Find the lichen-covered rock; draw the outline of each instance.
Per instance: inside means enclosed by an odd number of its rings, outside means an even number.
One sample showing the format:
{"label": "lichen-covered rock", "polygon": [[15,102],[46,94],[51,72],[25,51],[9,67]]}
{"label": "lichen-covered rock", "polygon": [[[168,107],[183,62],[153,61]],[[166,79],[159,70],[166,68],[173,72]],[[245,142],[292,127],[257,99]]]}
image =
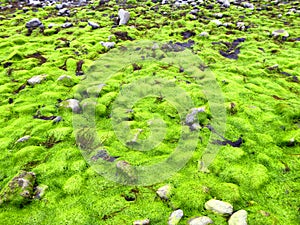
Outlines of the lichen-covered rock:
{"label": "lichen-covered rock", "polygon": [[172,212],[170,216],[168,221],[168,225],[177,225],[183,216],[183,211],[180,209],[177,210]]}
{"label": "lichen-covered rock", "polygon": [[149,225],[150,224],[150,220],[148,219],[143,219],[145,220],[141,220],[135,221],[134,220],[133,225]]}
{"label": "lichen-covered rock", "polygon": [[33,198],[36,199],[41,199],[45,194],[47,188],[48,190],[48,186],[46,185],[40,185],[36,187],[35,186],[35,190]]}
{"label": "lichen-covered rock", "polygon": [[247,225],[247,211],[243,210],[238,210],[240,211],[235,212],[230,218],[228,222],[228,225]]}
{"label": "lichen-covered rock", "polygon": [[118,15],[120,19],[119,25],[123,25],[127,24],[128,21],[130,17],[130,13],[127,11],[123,9],[120,9],[118,13]]}
{"label": "lichen-covered rock", "polygon": [[58,83],[67,87],[71,87],[75,85],[75,83],[72,77],[67,75],[64,75],[60,76],[57,80]]}
{"label": "lichen-covered rock", "polygon": [[205,207],[206,209],[214,212],[219,214],[226,215],[231,215],[233,211],[233,206],[229,203],[218,200],[212,199],[205,203]]}
{"label": "lichen-covered rock", "polygon": [[81,108],[78,100],[76,99],[69,99],[67,100],[62,102],[60,105],[63,107],[72,109],[72,111],[76,113],[80,113],[81,112]]}
{"label": "lichen-covered rock", "polygon": [[201,216],[203,217],[196,217],[189,220],[188,223],[190,225],[204,225],[213,224],[213,222],[210,218],[206,216]]}
{"label": "lichen-covered rock", "polygon": [[27,83],[30,85],[35,86],[33,85],[38,84],[40,83],[44,80],[46,79],[47,75],[36,75],[38,76],[33,76],[33,77],[27,80]]}
{"label": "lichen-covered rock", "polygon": [[36,178],[35,174],[32,172],[21,171],[18,175],[14,177],[2,191],[1,190],[0,197],[0,205],[4,203],[9,203],[14,205],[19,206],[28,202],[33,198],[34,194],[34,186]]}
{"label": "lichen-covered rock", "polygon": [[169,185],[166,185],[162,187],[159,188],[156,192],[158,196],[162,199],[168,200],[170,198],[171,192],[171,185],[167,184]]}

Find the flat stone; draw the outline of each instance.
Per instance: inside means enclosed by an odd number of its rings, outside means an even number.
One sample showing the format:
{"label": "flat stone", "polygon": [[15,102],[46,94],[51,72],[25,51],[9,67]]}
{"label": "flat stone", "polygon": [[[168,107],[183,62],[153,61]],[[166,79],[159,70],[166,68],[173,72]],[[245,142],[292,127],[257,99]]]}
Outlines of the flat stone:
{"label": "flat stone", "polygon": [[283,29],[278,29],[280,30],[276,30],[272,32],[272,36],[276,37],[281,36],[282,37],[286,37],[286,39],[289,35],[288,32]]}
{"label": "flat stone", "polygon": [[69,22],[64,23],[61,27],[64,28],[69,28],[73,26],[73,24]]}
{"label": "flat stone", "polygon": [[41,21],[37,18],[34,18],[32,19],[28,22],[26,23],[25,27],[29,29],[30,28],[34,28],[41,27],[43,25]]}
{"label": "flat stone", "polygon": [[218,200],[212,199],[205,203],[205,207],[206,209],[214,212],[219,214],[226,215],[231,215],[233,212],[233,206],[229,203]]}
{"label": "flat stone", "polygon": [[22,142],[24,142],[30,139],[32,137],[28,135],[22,137],[16,141],[17,143]]}
{"label": "flat stone", "polygon": [[100,28],[100,25],[94,22],[90,21],[88,21],[88,25],[92,27],[92,29],[96,29]]}
{"label": "flat stone", "polygon": [[113,48],[114,47],[116,43],[114,42],[100,42],[101,45],[107,48]]}
{"label": "flat stone", "polygon": [[247,211],[243,210],[238,210],[240,211],[235,212],[230,218],[228,222],[228,225],[247,225]]}
{"label": "flat stone", "polygon": [[213,222],[210,218],[206,216],[201,216],[203,217],[196,217],[189,220],[188,223],[190,225],[206,225],[213,224]]}
{"label": "flat stone", "polygon": [[46,79],[47,75],[36,75],[38,76],[33,76],[33,77],[27,80],[27,82],[28,84],[33,86],[40,83],[44,80]]}

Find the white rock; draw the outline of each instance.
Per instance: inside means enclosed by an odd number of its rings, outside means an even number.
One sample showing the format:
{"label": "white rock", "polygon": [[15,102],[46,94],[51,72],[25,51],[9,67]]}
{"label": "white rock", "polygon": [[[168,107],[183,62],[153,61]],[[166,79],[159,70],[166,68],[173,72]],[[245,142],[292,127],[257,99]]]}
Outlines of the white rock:
{"label": "white rock", "polygon": [[222,22],[218,20],[211,20],[211,22],[216,24],[217,26],[221,26],[222,24]]}
{"label": "white rock", "polygon": [[168,225],[177,225],[183,216],[183,211],[180,209],[179,209],[175,211],[171,213],[171,214],[168,221]]}
{"label": "white rock", "polygon": [[224,7],[229,8],[230,7],[230,3],[229,0],[224,0],[223,4],[221,5]]}
{"label": "white rock", "polygon": [[247,225],[247,212],[244,210],[240,210],[236,212],[230,217],[230,218],[228,222],[228,225]]}
{"label": "white rock", "polygon": [[33,77],[27,80],[27,82],[29,85],[33,85],[34,86],[35,84],[39,84],[40,83],[45,79],[47,75],[36,75],[38,76],[33,76]]}
{"label": "white rock", "polygon": [[204,31],[205,32],[201,32],[199,35],[203,37],[208,37],[209,35],[209,33]]}
{"label": "white rock", "polygon": [[107,48],[113,48],[114,47],[116,43],[114,42],[100,42],[101,45]]}
{"label": "white rock", "polygon": [[166,185],[160,188],[156,191],[157,195],[162,199],[168,200],[170,196],[171,192],[171,187],[170,185]]}
{"label": "white rock", "polygon": [[206,225],[213,224],[213,222],[210,218],[206,216],[201,216],[203,217],[197,217],[189,220],[188,223],[190,225]]}
{"label": "white rock", "polygon": [[128,21],[130,17],[130,13],[129,12],[124,10],[125,9],[120,9],[118,13],[118,15],[120,19],[119,25],[123,25],[127,24]]}
{"label": "white rock", "polygon": [[23,137],[22,137],[16,141],[17,143],[22,142],[24,142],[30,139],[32,137],[28,135],[27,135]]}
{"label": "white rock", "polygon": [[233,206],[229,203],[218,200],[212,199],[205,203],[205,207],[206,209],[214,212],[219,214],[226,215],[231,215],[233,211]]}
{"label": "white rock", "polygon": [[135,221],[134,220],[133,225],[149,225],[150,224],[150,220],[148,219],[144,219],[146,220],[141,220]]}
{"label": "white rock", "polygon": [[238,29],[242,30],[243,32],[245,29],[245,23],[243,22],[237,22],[237,25],[236,25]]}

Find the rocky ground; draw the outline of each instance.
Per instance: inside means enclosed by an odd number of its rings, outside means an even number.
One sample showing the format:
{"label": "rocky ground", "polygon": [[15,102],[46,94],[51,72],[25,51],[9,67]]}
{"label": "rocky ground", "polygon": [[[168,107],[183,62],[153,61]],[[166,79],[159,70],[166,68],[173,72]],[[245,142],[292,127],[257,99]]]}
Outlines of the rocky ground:
{"label": "rocky ground", "polygon": [[[187,0],[111,1],[11,1],[0,4],[0,173],[0,224],[175,224],[203,225],[208,224],[292,225],[300,223],[299,177],[300,161],[300,91],[299,82],[300,66],[300,1]],[[162,77],[173,82],[188,93],[196,106],[182,121],[173,105],[168,103],[168,97],[163,95],[145,98],[137,102],[126,114],[126,120],[130,125],[131,130],[128,135],[133,138],[127,143],[121,143],[120,137],[111,123],[115,109],[113,104],[121,93],[139,78],[150,76],[155,78],[158,85]],[[151,51],[160,53],[190,51],[202,61],[197,68],[203,72],[203,80],[209,71],[215,76],[218,88],[224,101],[223,107],[226,111],[226,132],[219,134],[212,124],[216,118],[208,95],[203,92],[196,79],[184,66],[160,62],[126,64],[130,56],[127,46],[136,46],[135,50],[143,52],[142,40],[150,40],[162,44],[153,44]],[[200,136],[195,150],[184,167],[172,176],[155,184],[137,185],[135,173],[131,171],[132,166],[151,165],[167,159],[179,142],[183,130]],[[83,128],[77,130],[73,115],[80,116],[90,105],[88,97],[93,91],[102,90],[96,105],[96,131],[102,142],[96,145],[89,129]],[[132,148],[151,134],[148,122],[155,117],[164,119],[166,126],[166,134],[162,142],[150,151],[136,151]],[[109,80],[85,90],[81,86],[93,71],[90,67],[96,63],[98,72],[117,70]],[[109,180],[95,171],[92,165],[98,162],[106,162],[116,170],[119,184]],[[203,163],[203,156],[207,145],[220,147],[217,155],[207,168]],[[108,57],[118,49],[127,53],[115,57]],[[164,177],[164,171],[158,171],[157,177]],[[178,95],[174,92],[170,92],[173,97]]]}

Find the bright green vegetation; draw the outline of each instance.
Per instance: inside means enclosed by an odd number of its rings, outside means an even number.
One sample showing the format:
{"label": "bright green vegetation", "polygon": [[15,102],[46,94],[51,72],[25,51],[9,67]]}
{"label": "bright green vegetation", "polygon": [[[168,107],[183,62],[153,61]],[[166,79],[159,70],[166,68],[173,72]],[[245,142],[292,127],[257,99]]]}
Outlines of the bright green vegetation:
{"label": "bright green vegetation", "polygon": [[[119,7],[113,4],[92,9],[92,5],[71,9],[72,17],[57,17],[55,7],[47,7],[43,10],[24,12],[20,10],[13,12],[1,12],[0,33],[0,199],[6,193],[5,202],[0,201],[0,224],[77,224],[81,225],[100,224],[131,224],[134,220],[149,218],[152,225],[166,224],[171,211],[179,208],[184,211],[184,217],[179,224],[186,224],[189,219],[196,216],[207,215],[217,224],[227,224],[227,218],[204,211],[204,203],[211,198],[227,201],[234,206],[234,210],[245,209],[248,213],[249,225],[267,225],[300,224],[300,192],[300,86],[296,76],[300,75],[300,43],[291,39],[300,37],[299,14],[285,15],[293,3],[259,11],[232,7],[225,11],[221,22],[232,22],[232,27],[217,27],[203,17],[214,19],[213,14],[221,11],[217,4],[212,10],[202,8],[199,21],[193,19],[189,12],[191,8],[173,9],[166,5],[156,7],[149,1],[145,3],[136,3],[137,7],[127,7],[132,16],[127,25],[113,28],[114,22],[109,16],[117,13]],[[83,78],[75,75],[77,61],[84,60],[82,69],[85,73],[93,63],[108,51],[99,43],[108,41],[109,37],[120,46],[131,41],[120,39],[116,33],[127,31],[129,36],[137,40],[146,39],[169,42],[184,42],[181,32],[193,29],[196,35],[189,38],[195,41],[193,50],[213,72],[223,92],[227,114],[225,137],[234,141],[242,134],[245,141],[239,148],[221,146],[218,154],[209,168],[209,173],[200,173],[198,164],[211,132],[205,127],[199,133],[201,139],[192,157],[183,169],[165,182],[146,187],[138,186],[123,186],[107,180],[94,171],[84,159],[76,143],[72,122],[72,112],[59,106],[59,100],[74,98],[77,90],[76,84]],[[144,129],[139,138],[146,139],[149,134],[147,120],[158,117],[165,121],[167,133],[163,142],[152,151],[142,152],[131,150],[118,141],[110,122],[112,104],[118,95],[121,86],[129,84],[138,78],[155,73],[171,80],[189,93],[196,107],[205,106],[209,108],[207,100],[196,84],[175,66],[168,66],[157,64],[143,65],[138,71],[130,64],[113,76],[102,90],[96,110],[98,130],[103,145],[110,154],[135,165],[149,165],[165,159],[176,147],[181,127],[176,109],[163,98],[153,97],[142,99],[136,103],[131,128],[133,133]],[[48,187],[41,199],[23,200],[18,196],[7,197],[7,186],[21,171],[34,172],[36,185]],[[238,60],[227,59],[218,53],[225,45],[213,45],[212,42],[231,42],[238,38],[246,38],[241,47]],[[43,34],[36,28],[29,37],[24,24],[36,16],[46,27]],[[154,192],[166,183],[172,186],[172,195],[168,201],[162,201]],[[30,77],[46,74],[46,79],[32,87],[28,85],[22,90],[16,92]],[[287,41],[276,40],[269,35],[274,30],[284,28],[290,35]],[[50,120],[32,119],[39,111],[42,116],[62,116],[63,120],[57,124]],[[212,120],[210,113],[199,115],[199,121],[206,126]],[[62,75],[72,76],[73,82],[67,84],[56,80]],[[234,24],[241,20],[250,28],[242,32]],[[93,30],[87,24],[88,19],[97,22],[102,28]],[[59,28],[67,20],[75,25],[71,28],[65,29]],[[37,52],[47,60],[45,63],[31,56]],[[18,139],[26,135],[32,136],[28,141],[17,143]],[[199,37],[202,31],[208,32],[210,37]],[[50,23],[58,24],[51,29],[47,28]],[[275,18],[280,12],[283,18]],[[168,12],[164,17],[160,12]]]}

